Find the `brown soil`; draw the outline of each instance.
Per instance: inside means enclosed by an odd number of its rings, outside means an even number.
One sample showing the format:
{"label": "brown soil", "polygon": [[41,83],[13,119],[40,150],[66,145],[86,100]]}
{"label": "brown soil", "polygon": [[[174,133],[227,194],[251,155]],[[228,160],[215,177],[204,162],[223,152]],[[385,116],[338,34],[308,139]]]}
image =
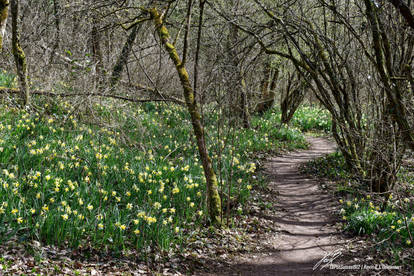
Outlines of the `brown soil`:
{"label": "brown soil", "polygon": [[331,275],[341,274],[338,270],[320,269],[313,269],[316,264],[327,254],[341,248],[348,242],[334,226],[336,222],[332,212],[335,201],[332,196],[320,189],[320,181],[314,179],[299,172],[299,167],[302,163],[335,151],[335,145],[324,138],[313,138],[307,138],[311,146],[310,150],[293,152],[286,155],[270,158],[265,166],[270,182],[270,188],[278,194],[275,211],[272,216],[267,215],[266,219],[273,221],[279,226],[278,234],[274,235],[268,240],[258,241],[259,244],[266,243],[267,252],[246,253],[236,258],[232,265],[222,269],[216,269],[215,273],[209,273],[204,275],[308,275],[316,274]]}

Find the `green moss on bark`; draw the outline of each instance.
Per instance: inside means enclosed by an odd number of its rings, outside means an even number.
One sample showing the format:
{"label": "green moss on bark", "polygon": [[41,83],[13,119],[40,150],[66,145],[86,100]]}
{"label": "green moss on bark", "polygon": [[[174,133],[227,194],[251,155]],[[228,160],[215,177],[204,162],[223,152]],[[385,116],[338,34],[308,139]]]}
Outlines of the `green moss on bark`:
{"label": "green moss on bark", "polygon": [[12,1],[11,9],[12,21],[12,51],[15,61],[16,65],[16,69],[19,80],[21,95],[22,100],[24,105],[30,105],[30,95],[27,83],[27,70],[26,57],[24,52],[20,44],[20,37],[18,29],[18,12],[19,8],[18,5],[18,1]]}

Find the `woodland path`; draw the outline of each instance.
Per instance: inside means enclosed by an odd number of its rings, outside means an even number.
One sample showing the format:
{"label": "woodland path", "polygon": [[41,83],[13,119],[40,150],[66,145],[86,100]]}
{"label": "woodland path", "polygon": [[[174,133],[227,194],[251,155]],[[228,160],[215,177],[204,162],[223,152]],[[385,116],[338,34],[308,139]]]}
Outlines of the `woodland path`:
{"label": "woodland path", "polygon": [[332,215],[332,209],[336,200],[329,194],[321,189],[319,181],[299,172],[299,167],[302,163],[335,151],[335,145],[324,138],[307,137],[308,141],[311,145],[310,150],[291,152],[285,155],[270,158],[267,162],[265,168],[270,181],[270,187],[277,192],[274,216],[266,218],[276,222],[279,227],[279,233],[269,240],[257,242],[266,243],[268,248],[267,252],[247,253],[239,257],[233,264],[222,271],[217,271],[208,275],[333,275],[338,275],[339,271],[326,269],[322,270],[316,269],[314,272],[313,267],[328,253],[339,249],[347,243],[335,227],[335,219]]}

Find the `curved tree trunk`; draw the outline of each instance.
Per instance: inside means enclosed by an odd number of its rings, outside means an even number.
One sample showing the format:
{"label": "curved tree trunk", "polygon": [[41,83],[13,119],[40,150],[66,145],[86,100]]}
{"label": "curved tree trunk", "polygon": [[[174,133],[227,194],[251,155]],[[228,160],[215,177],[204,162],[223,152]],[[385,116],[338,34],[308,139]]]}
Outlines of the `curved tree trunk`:
{"label": "curved tree trunk", "polygon": [[221,200],[218,191],[218,183],[216,175],[213,168],[212,161],[210,157],[206,146],[205,139],[204,130],[201,119],[201,114],[199,113],[199,109],[194,97],[194,93],[190,82],[188,73],[181,60],[174,46],[170,42],[170,38],[168,30],[165,26],[161,17],[161,16],[156,8],[151,8],[149,12],[154,20],[155,26],[162,44],[164,46],[176,68],[182,86],[187,108],[190,114],[194,132],[196,138],[198,149],[202,163],[206,179],[207,191],[207,199],[209,212],[212,223],[217,226],[221,226]]}

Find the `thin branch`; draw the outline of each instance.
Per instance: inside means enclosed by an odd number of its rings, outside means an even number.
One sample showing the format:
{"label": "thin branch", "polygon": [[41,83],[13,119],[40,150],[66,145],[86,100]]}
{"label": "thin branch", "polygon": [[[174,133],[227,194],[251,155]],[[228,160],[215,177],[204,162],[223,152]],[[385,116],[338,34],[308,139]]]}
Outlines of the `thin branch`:
{"label": "thin branch", "polygon": [[404,18],[410,27],[411,28],[414,30],[414,17],[410,10],[409,6],[408,6],[401,0],[389,0],[400,13]]}
{"label": "thin branch", "polygon": [[182,66],[184,66],[186,62],[187,58],[188,48],[189,40],[188,38],[190,31],[191,18],[192,4],[193,0],[188,0],[187,12],[186,17],[186,22],[184,38],[183,53],[182,62]]}
{"label": "thin branch", "polygon": [[194,73],[193,88],[195,100],[197,99],[198,87],[198,75],[199,63],[199,59],[201,44],[202,29],[204,12],[205,0],[199,0],[199,8],[200,10],[197,35],[197,41],[195,57],[194,69]]}
{"label": "thin branch", "polygon": [[[74,97],[78,96],[87,97],[97,97],[112,98],[121,100],[126,101],[138,103],[149,102],[174,102],[180,104],[182,104],[182,102],[175,99],[138,99],[125,97],[121,96],[102,93],[88,93],[90,94],[82,93],[56,93],[45,91],[37,90],[33,90],[35,91],[31,91],[31,95],[36,95],[52,97]],[[21,92],[19,89],[0,87],[0,94],[20,94]]]}

